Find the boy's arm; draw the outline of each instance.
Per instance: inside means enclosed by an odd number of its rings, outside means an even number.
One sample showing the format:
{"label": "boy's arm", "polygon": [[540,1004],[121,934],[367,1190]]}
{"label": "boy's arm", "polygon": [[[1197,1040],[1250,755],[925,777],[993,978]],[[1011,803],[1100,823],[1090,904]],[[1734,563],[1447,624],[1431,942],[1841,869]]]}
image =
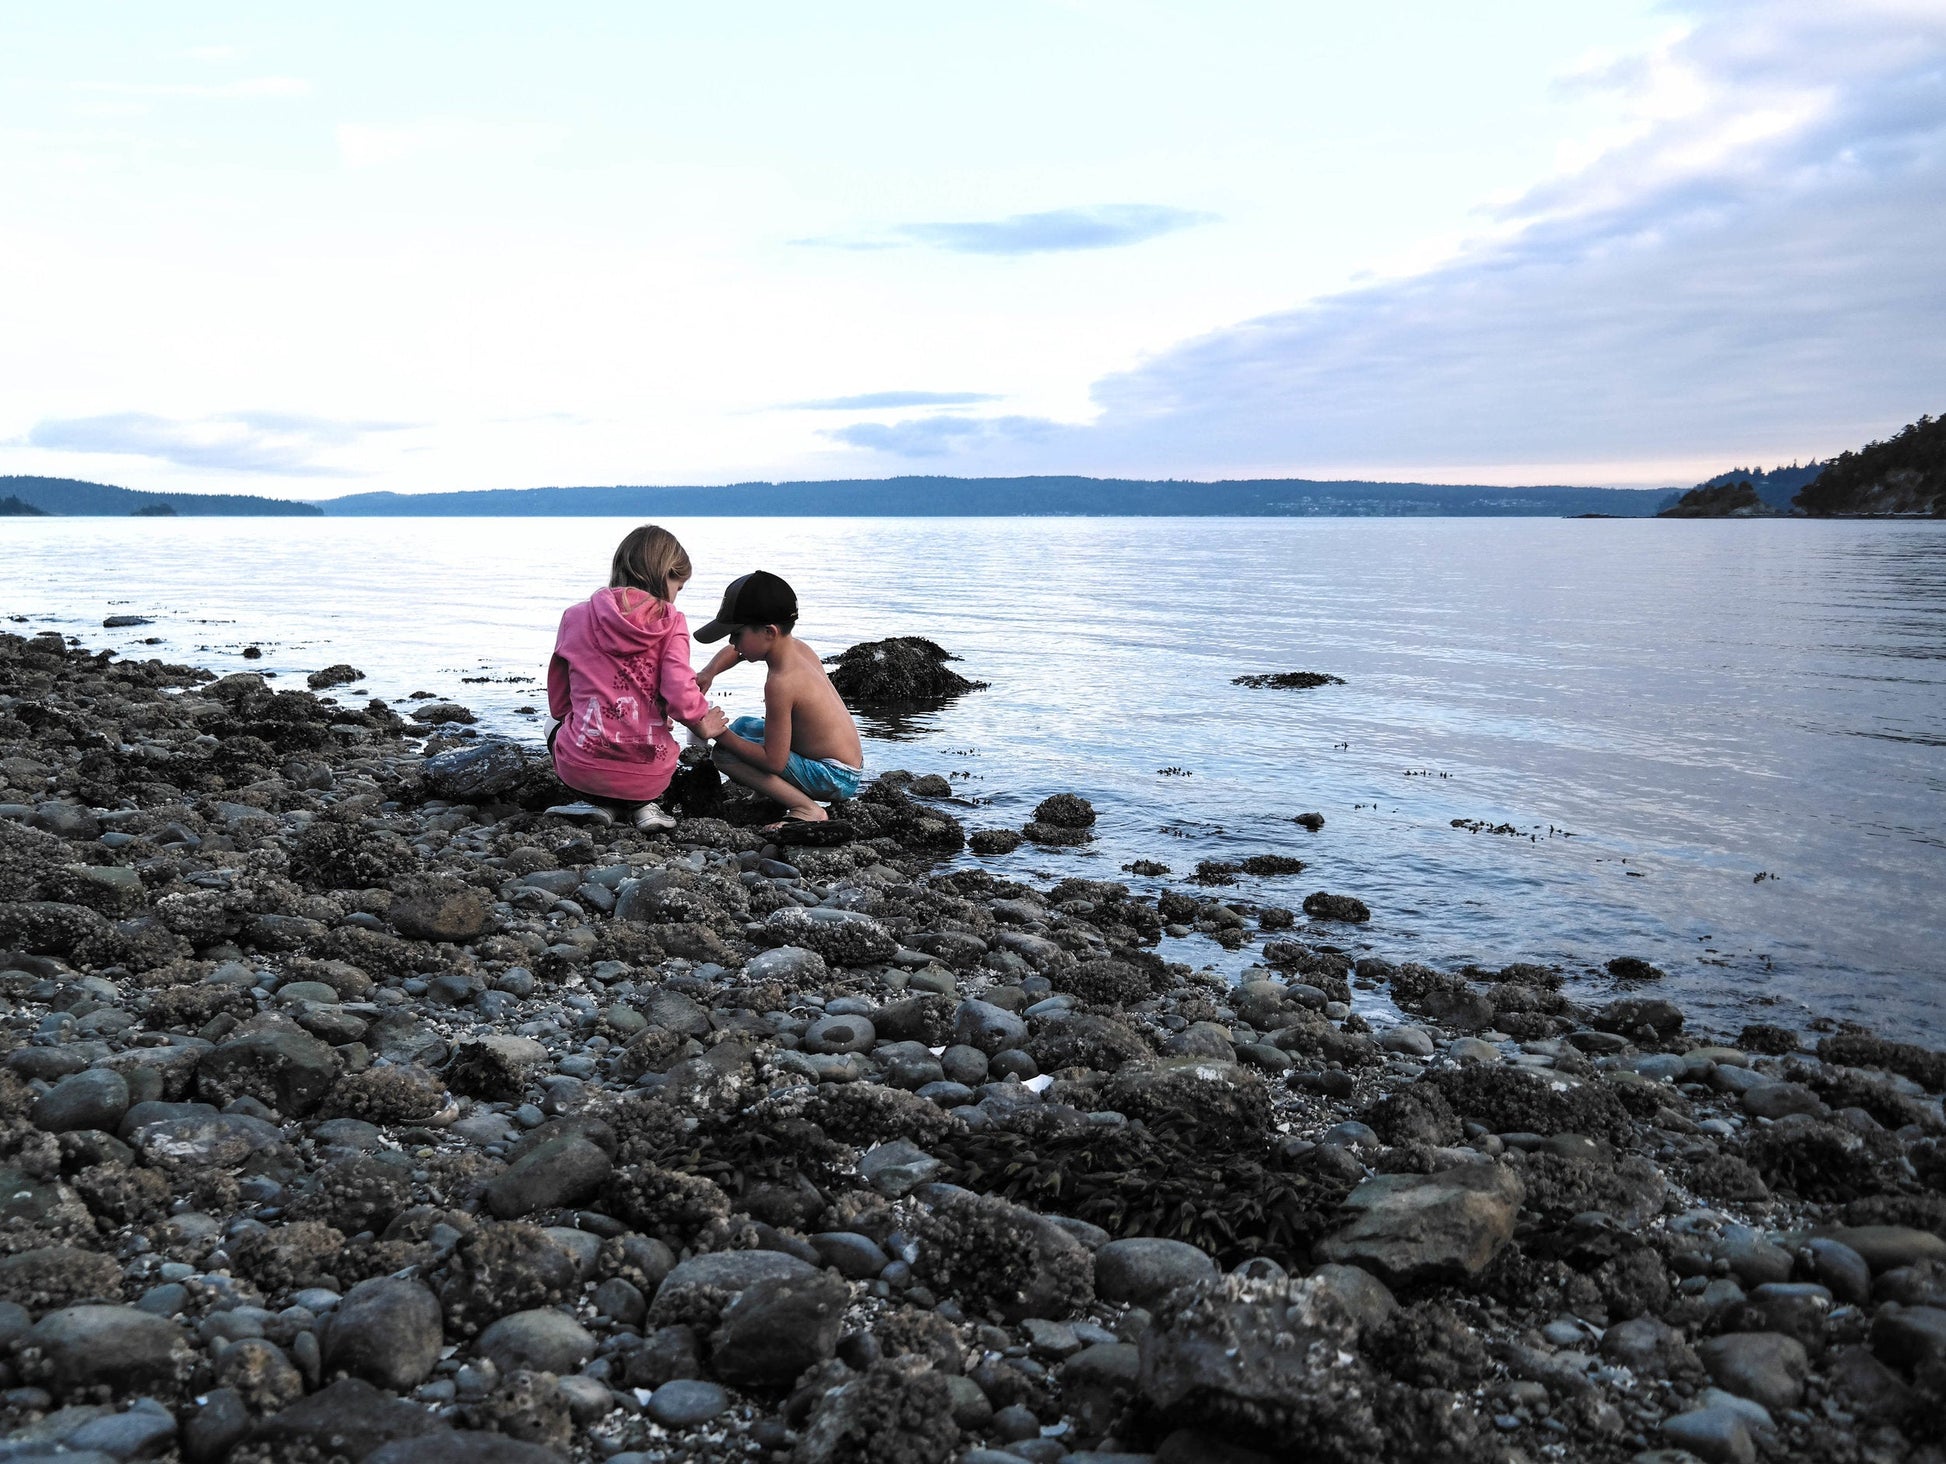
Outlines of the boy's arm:
{"label": "boy's arm", "polygon": [[705,667],[695,678],[697,685],[702,692],[707,693],[716,677],[731,666],[738,663],[740,656],[733,645],[726,645],[718,650]]}
{"label": "boy's arm", "polygon": [[765,687],[765,734],[763,743],[756,743],[725,730],[716,741],[738,759],[780,776],[788,764],[791,748],[793,696],[784,678],[773,674],[767,679]]}

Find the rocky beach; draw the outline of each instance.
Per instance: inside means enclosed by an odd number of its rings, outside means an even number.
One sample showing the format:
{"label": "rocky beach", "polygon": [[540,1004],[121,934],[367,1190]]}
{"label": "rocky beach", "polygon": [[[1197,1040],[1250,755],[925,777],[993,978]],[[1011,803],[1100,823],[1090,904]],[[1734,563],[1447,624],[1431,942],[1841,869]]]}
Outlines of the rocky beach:
{"label": "rocky beach", "polygon": [[[479,735],[459,702],[355,698],[339,666],[308,688],[96,653],[56,635],[0,636],[0,983],[8,1006],[0,1089],[0,1459],[258,1461],[790,1460],[797,1464],[1474,1460],[1946,1462],[1946,1055],[1849,1026],[1694,1031],[1645,963],[1616,958],[1598,1000],[1548,966],[1442,969],[1348,949],[1367,912],[1355,890],[1318,889],[1296,910],[1252,901],[1250,877],[1293,868],[1289,850],[1174,872],[1159,899],[1078,874],[1033,887],[980,866],[1025,839],[1057,863],[1094,836],[1088,788],[1047,797],[1022,829],[983,827],[946,778],[888,772],[785,845],[760,830],[776,810],[686,772],[669,834],[549,815],[566,795],[531,748]],[[1251,955],[1238,984],[1156,954],[1165,932]]]}

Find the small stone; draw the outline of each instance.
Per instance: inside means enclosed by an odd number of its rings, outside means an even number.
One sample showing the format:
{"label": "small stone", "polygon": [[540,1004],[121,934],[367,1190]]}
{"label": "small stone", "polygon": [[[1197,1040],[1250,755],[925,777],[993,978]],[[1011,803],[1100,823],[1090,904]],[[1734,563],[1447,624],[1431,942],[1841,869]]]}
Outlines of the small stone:
{"label": "small stone", "polygon": [[443,1342],[440,1303],[428,1287],[415,1280],[382,1276],[360,1282],[347,1292],[326,1324],[322,1347],[324,1364],[398,1393],[409,1392],[431,1374]]}
{"label": "small stone", "polygon": [[1013,1013],[985,1001],[969,999],[962,1002],[955,1013],[953,1034],[956,1044],[971,1047],[983,1054],[980,1079],[961,1078],[949,1067],[946,1075],[961,1081],[978,1081],[986,1075],[986,1059],[1005,1049],[1023,1047],[1027,1040],[1028,1030],[1025,1022]]}
{"label": "small stone", "polygon": [[596,1340],[579,1322],[564,1312],[548,1308],[536,1308],[501,1317],[484,1330],[478,1341],[478,1351],[493,1362],[503,1376],[521,1369],[566,1374],[576,1371],[595,1351]]}
{"label": "small stone", "polygon": [[22,1344],[36,1355],[21,1371],[59,1395],[79,1394],[103,1385],[123,1395],[172,1386],[192,1355],[182,1332],[170,1321],[127,1306],[81,1305],[50,1312],[33,1327]]}
{"label": "small stone", "polygon": [[1725,1407],[1692,1410],[1665,1419],[1660,1426],[1661,1436],[1670,1443],[1711,1464],[1755,1464],[1756,1448],[1745,1420],[1735,1410]]}
{"label": "small stone", "polygon": [[1430,1035],[1422,1028],[1412,1025],[1404,1025],[1387,1030],[1381,1035],[1379,1043],[1382,1050],[1416,1057],[1429,1058],[1436,1052],[1436,1045]]}
{"label": "small stone", "polygon": [[1525,1191],[1517,1175],[1503,1164],[1487,1163],[1466,1165],[1430,1175],[1384,1175],[1361,1181],[1344,1202],[1355,1216],[1351,1224],[1315,1247],[1320,1259],[1363,1266],[1393,1284],[1440,1276],[1477,1275],[1510,1239]]}
{"label": "small stone", "polygon": [[645,1410],[657,1423],[670,1428],[691,1428],[713,1419],[730,1407],[727,1391],[716,1384],[702,1380],[680,1379],[665,1383],[653,1391]]}
{"label": "small stone", "polygon": [[1838,1228],[1825,1232],[1832,1238],[1848,1246],[1863,1258],[1874,1274],[1926,1261],[1946,1263],[1946,1240],[1929,1231],[1906,1226],[1886,1225],[1871,1225]]}
{"label": "small stone", "polygon": [[602,1282],[596,1289],[593,1299],[597,1311],[617,1322],[638,1327],[647,1313],[647,1300],[636,1286],[625,1278],[615,1277]]}
{"label": "small stone", "polygon": [[1097,1294],[1107,1301],[1133,1303],[1153,1310],[1177,1286],[1206,1279],[1218,1273],[1216,1263],[1207,1253],[1185,1242],[1153,1237],[1140,1237],[1112,1241],[1098,1249],[1095,1256],[1095,1281]]}
{"label": "small stone", "polygon": [[95,1068],[76,1073],[63,1078],[33,1105],[31,1117],[35,1126],[48,1133],[62,1133],[86,1130],[114,1132],[131,1103],[128,1082],[121,1073],[108,1068]]}
{"label": "small stone", "polygon": [[540,1210],[570,1207],[592,1198],[612,1174],[613,1164],[607,1152],[581,1135],[572,1133],[546,1141],[528,1152],[486,1185],[486,1202],[493,1214],[502,1219],[514,1219]]}
{"label": "small stone", "polygon": [[720,1323],[711,1338],[711,1368],[724,1381],[742,1389],[783,1387],[835,1353],[840,1325],[851,1292],[842,1279],[825,1271],[808,1276],[763,1280],[743,1290],[722,1313]]}
{"label": "small stone", "polygon": [[1803,1345],[1794,1338],[1773,1332],[1726,1333],[1703,1341],[1698,1351],[1712,1378],[1727,1391],[1755,1401],[1776,1412],[1795,1407],[1802,1396],[1809,1362]]}
{"label": "small stone", "polygon": [[812,1235],[808,1241],[817,1252],[823,1264],[837,1270],[845,1278],[855,1280],[868,1280],[879,1275],[890,1262],[890,1258],[880,1246],[865,1235],[854,1232],[836,1231]]}
{"label": "small stone", "polygon": [[890,1199],[898,1199],[931,1180],[942,1164],[909,1139],[896,1139],[873,1147],[859,1159],[858,1168],[875,1191]]}
{"label": "small stone", "polygon": [[1829,1237],[1815,1237],[1806,1244],[1812,1254],[1817,1280],[1832,1292],[1835,1299],[1848,1304],[1863,1306],[1869,1302],[1871,1290],[1871,1268],[1864,1258],[1850,1246]]}

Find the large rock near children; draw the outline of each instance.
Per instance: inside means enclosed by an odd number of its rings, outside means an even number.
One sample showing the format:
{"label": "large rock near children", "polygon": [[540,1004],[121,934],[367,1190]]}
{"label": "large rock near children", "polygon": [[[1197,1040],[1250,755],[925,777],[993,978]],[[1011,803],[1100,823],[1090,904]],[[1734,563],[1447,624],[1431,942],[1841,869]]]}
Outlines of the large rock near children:
{"label": "large rock near children", "polygon": [[1362,1181],[1344,1201],[1353,1218],[1349,1226],[1321,1242],[1315,1251],[1320,1260],[1361,1266],[1395,1287],[1418,1280],[1476,1276],[1511,1238],[1525,1189],[1512,1169],[1496,1164],[1462,1165],[1432,1175],[1384,1175]]}
{"label": "large rock near children", "polygon": [[536,810],[570,796],[555,775],[549,758],[508,741],[482,740],[433,756],[420,766],[427,793],[457,803],[490,804],[514,804]]}
{"label": "large rock near children", "polygon": [[935,703],[972,690],[985,689],[986,683],[972,681],[951,670],[947,663],[960,659],[929,640],[918,637],[896,637],[854,645],[839,655],[829,673],[831,682],[848,704],[859,709],[896,709]]}

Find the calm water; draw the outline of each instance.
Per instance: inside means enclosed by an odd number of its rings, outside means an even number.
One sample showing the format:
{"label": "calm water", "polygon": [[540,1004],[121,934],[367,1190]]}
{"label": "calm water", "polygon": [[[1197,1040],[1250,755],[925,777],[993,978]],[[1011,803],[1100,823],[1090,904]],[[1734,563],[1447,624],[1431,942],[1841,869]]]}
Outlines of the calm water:
{"label": "calm water", "polygon": [[[1668,969],[1667,994],[1722,1024],[1836,1014],[1939,1044],[1946,1021],[1946,526],[1927,524],[1469,520],[705,520],[672,521],[699,567],[683,608],[700,624],[728,578],[757,565],[785,574],[800,590],[803,637],[824,652],[896,633],[932,637],[993,686],[900,734],[867,736],[871,765],[955,774],[972,824],[1019,824],[1046,793],[1078,790],[1100,809],[1099,842],[1084,854],[1020,851],[1000,868],[1109,877],[1134,858],[1158,859],[1183,876],[1203,859],[1283,851],[1311,861],[1302,876],[1243,882],[1240,896],[1294,906],[1314,888],[1358,894],[1375,910],[1372,925],[1339,938],[1349,948],[1440,963],[1566,962],[1598,993],[1609,956],[1639,954]],[[97,646],[289,677],[347,659],[388,699],[421,689],[467,701],[491,726],[538,738],[539,682],[561,606],[600,583],[623,520],[48,520],[0,520],[0,607],[25,631],[55,627]],[[1232,686],[1239,673],[1328,670],[1348,683],[1300,693]],[[740,667],[716,689],[732,714],[760,708],[756,670]],[[1173,943],[1170,955],[1234,971],[1243,961],[1199,940]],[[107,632],[105,615],[149,613],[154,626]],[[1458,830],[1454,818],[1516,827],[1518,836]],[[1328,821],[1314,836],[1290,821],[1314,809]]]}

